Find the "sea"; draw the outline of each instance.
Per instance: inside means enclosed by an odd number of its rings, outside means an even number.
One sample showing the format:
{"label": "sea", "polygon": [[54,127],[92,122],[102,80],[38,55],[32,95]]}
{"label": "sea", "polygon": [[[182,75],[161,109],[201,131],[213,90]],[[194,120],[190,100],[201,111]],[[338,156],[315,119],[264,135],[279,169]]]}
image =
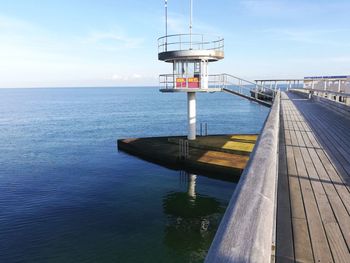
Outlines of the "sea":
{"label": "sea", "polygon": [[[117,140],[122,138],[179,135],[186,135],[187,101],[186,94],[164,94],[159,92],[157,87],[117,87],[113,88],[50,88],[0,89],[0,263],[29,262],[37,263],[46,262],[203,262],[224,212],[235,189],[236,183],[170,169],[140,159],[117,150]],[[268,108],[229,94],[216,93],[212,94],[197,94],[197,122],[208,124],[208,134],[254,134],[260,132],[268,113]]]}

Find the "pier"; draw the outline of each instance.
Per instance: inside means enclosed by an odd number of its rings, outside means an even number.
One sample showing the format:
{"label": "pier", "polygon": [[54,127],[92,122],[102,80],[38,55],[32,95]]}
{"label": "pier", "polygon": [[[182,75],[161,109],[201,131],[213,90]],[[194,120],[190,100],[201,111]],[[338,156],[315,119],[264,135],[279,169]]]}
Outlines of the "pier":
{"label": "pier", "polygon": [[231,135],[215,135],[197,136],[196,140],[189,141],[183,136],[140,138],[136,138],[122,139],[118,140],[118,149],[149,161],[163,165],[176,170],[180,169],[195,173],[200,173],[207,176],[229,181],[238,181],[240,176],[248,161],[255,144],[258,136],[253,134],[233,134]]}
{"label": "pier", "polygon": [[[253,82],[225,73],[210,75],[208,69],[209,63],[224,59],[224,38],[192,33],[192,11],[193,4],[191,0],[190,5],[189,34],[168,35],[167,24],[167,0],[165,6],[165,36],[158,38],[158,60],[172,64],[172,73],[160,75],[160,91],[166,93],[181,92],[187,94],[188,107],[187,124],[188,129],[187,140],[178,142],[181,150],[180,157],[187,157],[187,146],[192,143],[193,149],[197,141],[196,126],[196,93],[224,92],[272,108],[242,174],[206,258],[207,262],[350,262],[350,95],[350,76],[329,76],[307,77],[300,79],[259,79]],[[235,164],[228,161],[229,156],[215,155],[216,164],[222,162],[233,168]],[[167,152],[150,146],[140,148],[136,151]],[[135,142],[117,142],[129,149],[135,147]],[[161,154],[159,160],[168,158]],[[281,87],[287,89],[280,93]],[[199,162],[197,156],[193,163]],[[172,148],[166,144],[163,148]]]}
{"label": "pier", "polygon": [[244,171],[207,256],[206,262],[350,262],[350,123],[348,102],[350,98],[350,94],[342,92],[342,99],[331,95],[333,91],[315,93],[307,89],[301,89],[297,88],[288,92],[278,92],[269,115],[250,160]]}

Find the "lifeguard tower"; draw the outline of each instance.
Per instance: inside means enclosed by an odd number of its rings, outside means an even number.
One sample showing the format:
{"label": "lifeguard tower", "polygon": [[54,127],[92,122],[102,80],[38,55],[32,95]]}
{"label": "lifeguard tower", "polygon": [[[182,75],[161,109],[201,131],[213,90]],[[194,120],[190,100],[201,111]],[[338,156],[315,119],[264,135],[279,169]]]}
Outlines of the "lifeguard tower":
{"label": "lifeguard tower", "polygon": [[193,1],[190,0],[190,19],[189,34],[184,34],[168,35],[167,28],[167,1],[165,1],[165,13],[166,21],[165,23],[166,35],[158,39],[158,59],[172,64],[173,69],[171,74],[164,74],[160,75],[160,92],[182,92],[187,93],[188,107],[188,140],[196,140],[196,92],[215,92],[222,91],[221,87],[212,86],[208,73],[208,66],[210,62],[214,62],[224,58],[224,39],[220,37],[192,33],[192,19]]}

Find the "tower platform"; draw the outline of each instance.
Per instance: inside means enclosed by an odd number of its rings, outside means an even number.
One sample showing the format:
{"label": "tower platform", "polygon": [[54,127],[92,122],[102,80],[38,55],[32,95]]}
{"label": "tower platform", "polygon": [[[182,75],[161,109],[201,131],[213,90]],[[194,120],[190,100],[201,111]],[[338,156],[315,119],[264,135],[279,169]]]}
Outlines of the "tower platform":
{"label": "tower platform", "polygon": [[209,93],[216,92],[221,92],[222,90],[222,88],[188,88],[164,88],[159,90],[162,92],[166,92],[170,93],[175,92],[188,92],[186,93],[199,92]]}

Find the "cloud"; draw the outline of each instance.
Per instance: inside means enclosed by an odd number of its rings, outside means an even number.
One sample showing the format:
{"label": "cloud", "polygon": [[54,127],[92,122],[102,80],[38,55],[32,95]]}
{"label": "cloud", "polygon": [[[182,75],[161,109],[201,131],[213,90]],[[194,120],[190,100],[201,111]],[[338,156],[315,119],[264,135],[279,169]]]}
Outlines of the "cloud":
{"label": "cloud", "polygon": [[89,44],[92,44],[96,46],[96,48],[101,49],[112,51],[116,51],[124,49],[133,49],[140,48],[142,45],[144,41],[142,38],[132,37],[128,36],[123,33],[114,31],[103,31],[99,32],[92,32],[82,41]]}
{"label": "cloud", "polygon": [[[70,82],[74,85],[76,83],[85,83],[84,86],[89,86],[91,81],[97,84],[99,79],[102,85],[112,83],[117,80],[128,80],[141,82],[143,78],[141,75],[135,74],[130,64],[125,58],[135,59],[132,54],[126,51],[139,48],[143,45],[143,39],[131,37],[123,33],[123,29],[115,30],[104,30],[94,31],[90,33],[84,33],[85,28],[81,30],[81,34],[72,37],[52,31],[44,25],[39,25],[33,24],[27,21],[0,15],[0,87],[19,86],[43,86],[48,85],[52,86],[65,85]],[[113,75],[113,71],[117,66],[122,70],[121,76]]]}
{"label": "cloud", "polygon": [[[113,74],[112,76],[112,80],[122,81],[133,80],[143,79],[145,77],[140,74],[135,73],[131,74],[123,74],[125,75],[117,74]],[[145,78],[150,78],[148,77],[147,77]]]}

